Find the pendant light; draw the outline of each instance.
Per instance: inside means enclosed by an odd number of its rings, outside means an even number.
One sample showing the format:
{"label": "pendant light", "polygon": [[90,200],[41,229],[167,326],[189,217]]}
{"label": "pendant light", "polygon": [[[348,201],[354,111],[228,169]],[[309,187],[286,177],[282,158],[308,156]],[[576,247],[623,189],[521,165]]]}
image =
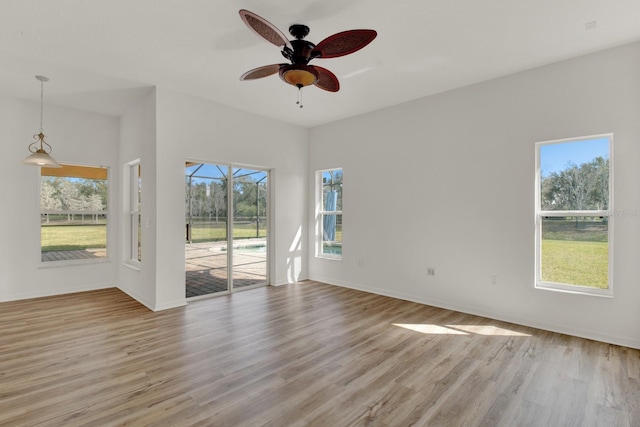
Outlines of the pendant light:
{"label": "pendant light", "polygon": [[25,164],[41,167],[58,168],[63,167],[55,161],[50,155],[52,148],[45,140],[45,136],[43,133],[43,88],[44,82],[50,81],[48,77],[36,75],[35,78],[40,81],[41,86],[40,107],[40,128],[39,133],[33,136],[34,140],[28,147],[28,149],[32,154],[22,161]]}

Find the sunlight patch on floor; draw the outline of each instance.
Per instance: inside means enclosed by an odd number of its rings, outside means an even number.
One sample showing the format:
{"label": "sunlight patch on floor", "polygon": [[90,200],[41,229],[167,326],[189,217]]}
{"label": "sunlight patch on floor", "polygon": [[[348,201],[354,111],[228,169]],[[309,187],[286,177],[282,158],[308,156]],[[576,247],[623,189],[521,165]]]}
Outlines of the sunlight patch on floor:
{"label": "sunlight patch on floor", "polygon": [[532,335],[523,333],[516,331],[495,326],[489,325],[447,325],[448,327],[468,332],[474,334],[489,336],[511,336],[528,337]]}
{"label": "sunlight patch on floor", "polygon": [[469,335],[469,333],[463,331],[457,330],[442,326],[438,325],[430,324],[403,324],[395,323],[392,325],[397,326],[414,331],[426,334],[434,334],[443,335],[447,334],[458,335]]}
{"label": "sunlight patch on floor", "polygon": [[426,334],[451,335],[473,335],[471,334],[487,336],[512,336],[527,337],[532,335],[490,325],[446,325],[424,324],[411,324],[393,323],[393,325],[414,331]]}

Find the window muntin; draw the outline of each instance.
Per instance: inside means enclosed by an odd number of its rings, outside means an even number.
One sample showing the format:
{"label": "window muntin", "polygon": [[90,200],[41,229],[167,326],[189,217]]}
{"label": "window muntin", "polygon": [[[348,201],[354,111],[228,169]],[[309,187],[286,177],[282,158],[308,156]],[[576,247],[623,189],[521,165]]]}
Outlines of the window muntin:
{"label": "window muntin", "polygon": [[612,182],[612,165],[611,158],[613,139],[611,134],[580,138],[536,143],[536,287],[607,296],[612,295]]}
{"label": "window muntin", "polygon": [[41,168],[40,204],[41,222],[41,262],[79,260],[92,260],[107,258],[108,170],[104,167],[97,167],[63,164],[61,168]]}
{"label": "window muntin", "polygon": [[319,186],[318,191],[320,195],[319,222],[319,243],[318,256],[336,259],[342,259],[342,195],[343,173],[341,168],[318,171],[318,178]]}

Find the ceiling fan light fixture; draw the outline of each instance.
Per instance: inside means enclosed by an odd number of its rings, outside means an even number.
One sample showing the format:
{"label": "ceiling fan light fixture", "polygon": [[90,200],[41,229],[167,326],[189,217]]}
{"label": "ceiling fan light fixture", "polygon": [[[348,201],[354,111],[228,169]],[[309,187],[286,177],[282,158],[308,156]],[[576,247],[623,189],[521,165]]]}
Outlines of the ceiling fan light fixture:
{"label": "ceiling fan light fixture", "polygon": [[317,73],[313,67],[301,64],[297,64],[281,68],[279,74],[283,81],[299,88],[302,87],[314,84],[318,79]]}

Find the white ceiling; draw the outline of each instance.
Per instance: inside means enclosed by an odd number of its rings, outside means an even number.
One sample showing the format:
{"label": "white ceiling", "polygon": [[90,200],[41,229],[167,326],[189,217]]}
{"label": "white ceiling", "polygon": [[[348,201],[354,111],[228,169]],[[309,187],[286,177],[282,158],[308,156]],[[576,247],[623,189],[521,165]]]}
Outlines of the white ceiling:
{"label": "white ceiling", "polygon": [[[0,95],[38,101],[40,93],[36,73],[52,79],[45,86],[45,102],[119,116],[130,102],[142,96],[152,86],[164,87],[206,98],[222,104],[300,126],[311,127],[557,61],[640,40],[640,0],[354,0],[270,0],[224,1],[218,0],[0,0]],[[378,37],[362,50],[346,57],[312,61],[336,73],[341,83],[341,91],[332,94],[311,86],[302,90],[304,109],[296,108],[296,89],[282,82],[277,75],[254,81],[238,81],[243,72],[262,65],[284,62],[278,48],[259,38],[244,25],[237,12],[243,8],[259,14],[287,34],[289,25],[302,22],[312,29],[307,39],[316,43],[335,32],[367,27],[378,31]]]}

